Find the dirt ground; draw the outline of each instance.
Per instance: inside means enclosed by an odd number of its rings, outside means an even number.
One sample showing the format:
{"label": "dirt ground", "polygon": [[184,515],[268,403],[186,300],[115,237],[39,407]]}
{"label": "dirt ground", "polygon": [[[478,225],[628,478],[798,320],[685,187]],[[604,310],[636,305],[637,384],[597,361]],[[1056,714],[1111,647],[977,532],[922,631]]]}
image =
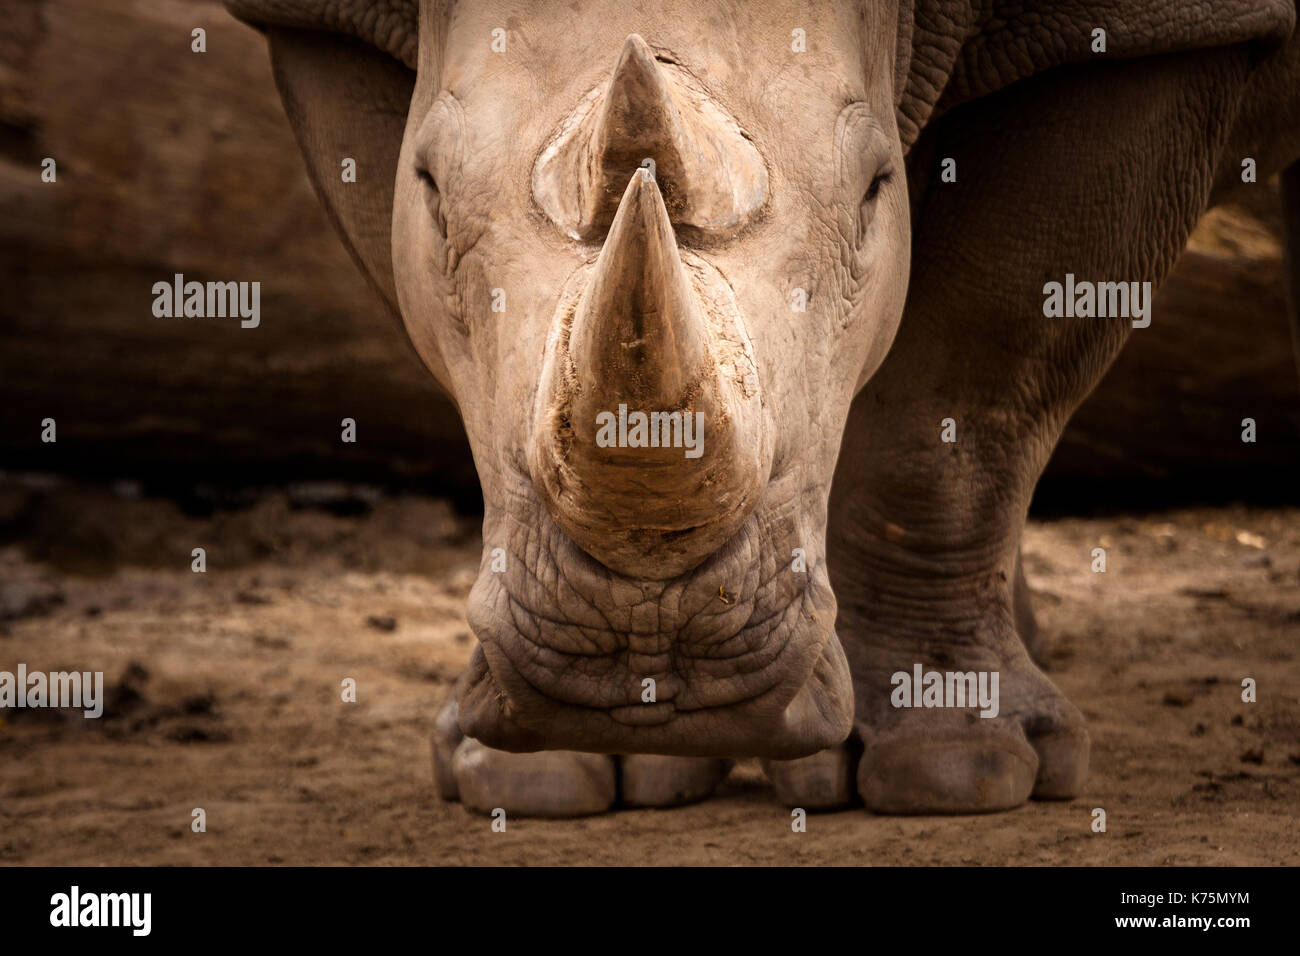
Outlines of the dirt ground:
{"label": "dirt ground", "polygon": [[[473,646],[462,608],[479,559],[476,521],[456,516],[444,502],[327,485],[300,486],[213,510],[201,496],[184,504],[142,497],[134,485],[102,490],[30,480],[0,482],[0,670],[103,670],[109,699],[100,721],[51,710],[6,710],[0,720],[0,862],[7,864],[1300,864],[1300,510],[1196,509],[1151,516],[1034,522],[1026,538],[1027,572],[1051,641],[1050,675],[1087,715],[1093,739],[1092,769],[1085,797],[983,817],[887,818],[857,810],[810,816],[806,833],[795,833],[754,760],[740,763],[714,799],[679,809],[627,811],[572,821],[510,820],[506,832],[433,794],[429,754],[431,719]],[[1094,546],[1108,550],[1107,573],[1089,570]],[[1240,701],[1245,676],[1258,682],[1258,703]],[[190,571],[194,547],[206,548],[207,573]],[[342,703],[339,683],[356,679],[357,703]],[[1095,807],[1107,810],[1107,833],[1090,831]],[[191,810],[206,810],[207,832],[191,832]]]}

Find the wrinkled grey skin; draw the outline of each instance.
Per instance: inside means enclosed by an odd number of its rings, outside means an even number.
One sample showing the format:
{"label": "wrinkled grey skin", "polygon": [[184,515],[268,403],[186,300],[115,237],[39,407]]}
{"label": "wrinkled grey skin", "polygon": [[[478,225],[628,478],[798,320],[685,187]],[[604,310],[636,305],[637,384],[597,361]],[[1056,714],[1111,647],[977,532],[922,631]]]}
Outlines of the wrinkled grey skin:
{"label": "wrinkled grey skin", "polygon": [[[822,809],[861,800],[876,812],[976,812],[1080,794],[1090,750],[1083,718],[1029,658],[1035,630],[1018,545],[1032,489],[1070,414],[1097,383],[1131,331],[1126,319],[1044,319],[1042,283],[1069,273],[1099,281],[1161,281],[1201,212],[1240,185],[1241,158],[1255,157],[1261,181],[1300,157],[1300,89],[1294,6],[1281,0],[1228,0],[1216,9],[1161,0],[1100,3],[853,3],[459,4],[236,1],[234,11],[267,30],[282,94],[319,190],[357,258],[463,416],[483,486],[485,555],[468,614],[480,644],[435,734],[435,771],[441,793],[489,810],[494,792],[523,812],[562,815],[607,809],[622,789],[653,805],[703,797],[721,776],[717,758],[762,755],[781,800]],[[581,515],[538,471],[567,395],[545,378],[605,260],[625,263],[611,302],[639,300],[646,277],[629,278],[630,250],[667,233],[701,294],[733,299],[737,316],[709,347],[751,346],[761,411],[709,406],[748,439],[706,466],[725,523],[666,530],[654,507],[687,514],[707,491],[644,473],[645,508],[618,509],[626,467],[580,474],[614,501],[589,495]],[[539,156],[628,63],[677,91],[696,85],[757,150],[767,175],[760,209],[733,229],[700,229],[674,200],[708,178],[659,157],[668,174],[642,193],[626,169],[628,226],[575,236],[555,220],[533,182]],[[890,705],[891,673],[924,668],[1000,673],[1000,713],[984,720],[969,709],[899,709]],[[626,382],[576,354],[586,384],[616,400]],[[357,184],[338,183],[340,156],[359,157]],[[656,370],[681,380],[665,351],[650,352]],[[939,181],[940,160],[957,159],[957,183]],[[790,309],[792,288],[808,291],[807,312]],[[1092,52],[1094,27],[1107,30],[1107,53]],[[940,442],[943,419],[956,421],[958,441]],[[505,52],[489,50],[494,28],[506,30]],[[791,569],[793,548],[807,553],[807,573]],[[642,700],[644,677],[656,679],[657,702]],[[493,289],[506,290],[506,311],[492,312]],[[492,571],[491,549],[504,549],[506,571]],[[793,29],[808,37],[805,53],[791,50]],[[673,754],[658,761],[598,754]]]}

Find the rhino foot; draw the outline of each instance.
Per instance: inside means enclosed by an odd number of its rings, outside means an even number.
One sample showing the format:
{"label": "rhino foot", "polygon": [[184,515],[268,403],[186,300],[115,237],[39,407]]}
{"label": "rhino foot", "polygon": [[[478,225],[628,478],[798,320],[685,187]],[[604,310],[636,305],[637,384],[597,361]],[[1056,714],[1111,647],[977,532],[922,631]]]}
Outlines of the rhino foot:
{"label": "rhino foot", "polygon": [[[850,638],[845,642],[853,667],[857,717],[849,743],[796,761],[767,761],[765,767],[779,799],[788,805],[820,810],[841,809],[860,801],[871,811],[892,814],[954,814],[1005,811],[1031,799],[1070,799],[1079,795],[1086,781],[1090,744],[1083,716],[1035,665],[1013,631],[996,640],[986,632],[982,640],[961,642],[918,638]],[[983,701],[954,701],[958,684],[968,675],[983,692]]]}
{"label": "rhino foot", "polygon": [[634,807],[671,807],[699,801],[711,795],[730,771],[733,761],[715,758],[635,754],[618,757],[621,789],[620,798],[623,805]]}
{"label": "rhino foot", "polygon": [[824,750],[807,757],[788,761],[764,760],[762,765],[778,800],[790,807],[798,807],[812,811],[827,811],[847,808],[858,802],[855,779],[860,750],[851,742]]}
{"label": "rhino foot", "polygon": [[633,807],[671,807],[708,798],[726,776],[732,763],[723,759],[645,755],[614,756],[559,750],[518,754],[494,749],[462,734],[457,723],[456,697],[454,693],[439,712],[433,735],[433,772],[436,789],[443,800],[462,802],[468,809],[485,815],[502,808],[509,817],[561,818],[583,816],[610,811],[617,805]]}

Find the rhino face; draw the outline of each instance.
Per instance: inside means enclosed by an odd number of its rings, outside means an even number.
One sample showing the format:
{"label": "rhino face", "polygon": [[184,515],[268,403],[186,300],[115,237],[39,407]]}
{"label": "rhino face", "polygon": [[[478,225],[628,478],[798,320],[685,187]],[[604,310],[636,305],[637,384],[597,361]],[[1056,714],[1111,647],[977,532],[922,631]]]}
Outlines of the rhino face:
{"label": "rhino face", "polygon": [[[823,556],[827,498],[849,402],[885,356],[901,316],[909,265],[909,222],[902,154],[894,117],[895,11],[871,4],[733,5],[670,0],[652,5],[614,4],[578,25],[561,5],[488,3],[421,9],[419,72],[398,168],[393,221],[393,265],[403,321],[422,358],[460,407],[484,489],[484,558],[468,614],[480,643],[459,703],[462,730],[497,748],[797,757],[844,740],[851,724],[852,694]],[[505,29],[506,51],[491,49],[496,29]]]}

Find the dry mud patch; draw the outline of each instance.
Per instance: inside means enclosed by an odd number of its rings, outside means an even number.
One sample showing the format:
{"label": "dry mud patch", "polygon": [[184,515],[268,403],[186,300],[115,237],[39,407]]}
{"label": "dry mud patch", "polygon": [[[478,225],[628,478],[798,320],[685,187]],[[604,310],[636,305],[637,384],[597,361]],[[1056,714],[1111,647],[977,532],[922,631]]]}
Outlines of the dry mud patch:
{"label": "dry mud patch", "polygon": [[[1300,864],[1300,663],[1300,510],[1192,509],[1151,516],[1033,522],[1025,542],[1027,571],[1050,642],[1050,675],[1087,715],[1093,739],[1092,771],[1084,797],[990,816],[887,818],[857,810],[810,816],[806,833],[795,834],[754,761],[741,762],[713,800],[673,810],[637,810],[572,821],[511,820],[507,832],[434,795],[428,754],[432,718],[473,647],[463,610],[481,548],[475,523],[434,500],[317,487],[265,494],[236,509],[184,512],[171,502],[69,486],[0,485],[0,670],[103,670],[107,694],[105,716],[95,721],[57,711],[9,710],[0,719],[0,863],[54,865],[111,864]],[[207,548],[207,574],[190,572],[191,548]],[[1258,703],[1241,702],[1242,678],[1258,681]],[[340,681],[356,679],[358,703],[341,702]],[[1107,549],[1107,573],[1089,570],[1094,547]],[[1089,829],[1095,806],[1108,812],[1106,834]],[[207,833],[189,829],[195,806],[207,811]]]}

